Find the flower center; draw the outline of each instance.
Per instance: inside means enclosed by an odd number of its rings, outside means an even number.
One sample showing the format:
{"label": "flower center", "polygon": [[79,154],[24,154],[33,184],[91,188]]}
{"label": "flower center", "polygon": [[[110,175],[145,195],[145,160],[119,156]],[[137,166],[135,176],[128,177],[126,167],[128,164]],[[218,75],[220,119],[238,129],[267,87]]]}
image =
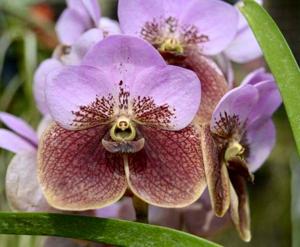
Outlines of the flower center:
{"label": "flower center", "polygon": [[236,141],[233,141],[229,143],[227,148],[225,152],[225,161],[229,161],[236,157],[242,157],[244,155],[245,149],[240,143]]}
{"label": "flower center", "polygon": [[125,117],[126,116],[122,116],[120,117],[119,117],[110,130],[110,135],[112,139],[113,140],[117,142],[127,141],[131,141],[135,139],[136,135],[136,130],[129,118]]}
{"label": "flower center", "polygon": [[174,53],[183,54],[184,50],[183,46],[179,40],[175,38],[167,38],[160,46],[159,48],[158,48],[160,52],[169,52]]}

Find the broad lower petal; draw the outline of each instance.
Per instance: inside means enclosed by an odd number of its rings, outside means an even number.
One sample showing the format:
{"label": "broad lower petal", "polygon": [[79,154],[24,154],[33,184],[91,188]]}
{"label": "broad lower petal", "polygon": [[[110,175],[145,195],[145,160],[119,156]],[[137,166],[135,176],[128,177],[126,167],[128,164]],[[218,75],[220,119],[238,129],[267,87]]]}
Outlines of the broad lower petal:
{"label": "broad lower petal", "polygon": [[201,55],[198,51],[192,50],[188,51],[186,59],[181,63],[177,64],[180,66],[183,66],[190,69],[196,73],[201,83],[201,103],[200,108],[197,114],[197,118],[198,122],[203,123],[209,122],[211,120],[211,116],[216,106],[220,100],[228,90],[228,84],[222,72],[213,61]]}
{"label": "broad lower petal", "polygon": [[34,78],[33,90],[35,99],[37,104],[37,106],[40,112],[45,115],[49,113],[49,110],[47,104],[46,105],[45,90],[47,77],[51,72],[61,68],[63,67],[63,65],[59,60],[52,58],[46,60],[40,64],[35,73]]}
{"label": "broad lower petal", "polygon": [[10,151],[14,153],[31,152],[36,150],[36,148],[37,148],[35,143],[32,143],[28,140],[12,132],[5,129],[0,129],[0,148]]}
{"label": "broad lower petal", "polygon": [[119,200],[125,192],[127,185],[124,170],[123,160],[121,156],[111,154],[105,151],[101,144],[101,139],[107,133],[107,128],[96,127],[85,130],[77,131],[69,131],[62,128],[55,124],[53,124],[44,135],[39,148],[38,165],[38,175],[39,181],[45,196],[49,204],[55,208],[65,210],[81,211],[91,209],[95,209],[107,206]]}
{"label": "broad lower petal", "polygon": [[8,113],[4,112],[0,112],[0,122],[4,123],[5,125],[20,136],[27,140],[33,144],[37,145],[38,141],[37,135],[32,127],[26,122],[22,119]]}
{"label": "broad lower petal", "polygon": [[211,130],[215,133],[218,128],[217,123],[221,120],[222,116],[224,118],[226,113],[230,117],[237,116],[240,124],[243,125],[247,120],[251,112],[259,99],[259,92],[254,86],[250,85],[247,85],[233,89],[223,96],[212,115],[211,124]]}
{"label": "broad lower petal", "polygon": [[35,211],[56,211],[50,207],[45,198],[43,194],[40,186],[37,180],[37,155],[35,151],[32,152],[25,152],[18,154],[13,158],[8,167],[6,175],[5,187],[6,189],[6,194],[9,204],[13,210],[20,211],[34,212]]}
{"label": "broad lower petal", "polygon": [[183,24],[192,25],[197,27],[200,35],[204,35],[208,37],[208,41],[199,44],[199,46],[202,50],[203,54],[208,55],[215,55],[223,51],[233,40],[237,32],[238,24],[238,13],[236,9],[231,5],[221,1],[217,0],[192,0],[189,5],[185,3],[182,11],[183,13],[180,19]]}
{"label": "broad lower petal", "polygon": [[219,152],[216,143],[215,143],[211,134],[210,127],[208,125],[201,127],[201,145],[204,165],[207,184],[211,202],[213,210],[217,216],[222,217],[227,211],[230,205],[230,182],[228,173],[227,168],[225,163],[219,159]]}
{"label": "broad lower petal", "polygon": [[133,155],[128,155],[128,165],[125,161],[125,169],[129,186],[133,193],[145,201],[154,206],[178,208],[189,205],[198,199],[201,195],[205,188],[206,184],[201,152],[199,136],[194,127],[190,126],[180,131],[169,131],[159,130],[149,127],[142,127],[141,132],[145,139],[145,149]]}
{"label": "broad lower petal", "polygon": [[148,126],[153,126],[165,129],[178,130],[182,129],[192,122],[200,106],[201,94],[201,87],[200,82],[196,74],[189,70],[176,66],[167,66],[150,69],[138,74],[131,86],[132,98],[135,100],[133,106],[133,111],[135,115],[135,119]]}
{"label": "broad lower petal", "polygon": [[63,11],[62,15],[59,18],[56,25],[56,31],[59,39],[62,44],[67,45],[72,45],[81,35],[83,33],[92,26],[91,21],[88,17],[87,15],[83,15],[79,12],[76,10],[72,8],[67,8],[67,9]]}
{"label": "broad lower petal", "polygon": [[276,130],[273,121],[270,119],[262,120],[258,120],[249,127],[247,131],[247,140],[249,147],[249,154],[246,159],[248,164],[249,164],[249,168],[251,172],[255,172],[266,160],[270,154],[275,144],[276,140]]}
{"label": "broad lower petal", "polygon": [[67,66],[64,70],[57,71],[48,76],[46,91],[46,97],[51,116],[57,122],[63,127],[67,129],[82,129],[98,125],[109,122],[113,113],[114,101],[111,96],[113,91],[113,85],[110,80],[108,75],[104,71],[88,66]]}
{"label": "broad lower petal", "polygon": [[242,240],[246,241],[244,242],[248,242],[251,240],[250,217],[249,199],[245,181],[243,177],[238,176],[234,176],[230,178],[232,183],[231,186],[231,209],[230,207],[231,218]]}

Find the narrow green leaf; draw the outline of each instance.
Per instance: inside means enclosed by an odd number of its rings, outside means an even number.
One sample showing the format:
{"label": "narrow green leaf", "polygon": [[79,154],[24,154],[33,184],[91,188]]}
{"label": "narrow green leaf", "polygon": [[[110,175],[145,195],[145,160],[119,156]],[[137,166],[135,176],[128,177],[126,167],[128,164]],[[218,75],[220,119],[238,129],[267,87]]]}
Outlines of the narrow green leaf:
{"label": "narrow green leaf", "polygon": [[276,24],[266,11],[258,4],[252,0],[244,0],[240,5],[240,9],[246,18],[256,37],[263,51],[266,60],[278,84],[289,119],[299,152],[300,155],[300,106],[299,102],[300,94],[300,72],[299,67],[285,39]]}
{"label": "narrow green leaf", "polygon": [[45,235],[79,239],[121,246],[138,247],[153,247],[157,246],[162,247],[214,247],[221,246],[216,244],[186,233],[162,227],[121,220],[105,219],[90,217],[69,215],[42,213],[14,213],[0,212],[0,234],[35,235]]}
{"label": "narrow green leaf", "polygon": [[291,207],[291,211],[292,231],[292,247],[296,247],[300,246],[300,233],[299,235],[300,229],[300,190],[299,192],[300,184],[300,162],[299,157],[295,155],[292,160],[291,163],[291,177],[292,175],[291,184],[291,194],[292,198]]}

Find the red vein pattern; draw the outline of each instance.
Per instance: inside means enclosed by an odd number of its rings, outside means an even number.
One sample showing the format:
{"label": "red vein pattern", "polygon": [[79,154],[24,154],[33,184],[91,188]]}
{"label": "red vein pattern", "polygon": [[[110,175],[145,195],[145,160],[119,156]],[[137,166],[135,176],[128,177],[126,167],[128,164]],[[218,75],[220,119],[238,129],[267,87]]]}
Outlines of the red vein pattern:
{"label": "red vein pattern", "polygon": [[129,183],[132,190],[143,199],[152,204],[164,207],[182,207],[190,204],[200,197],[205,187],[205,178],[201,152],[199,136],[193,127],[188,127],[180,131],[171,131],[159,130],[149,127],[139,128],[145,139],[145,148],[140,152],[128,156],[129,174]]}
{"label": "red vein pattern", "polygon": [[102,146],[101,141],[108,129],[103,127],[98,127],[77,131],[72,131],[66,130],[54,123],[46,132],[39,150],[38,169],[39,180],[45,195],[50,205],[56,208],[67,210],[83,210],[99,208],[117,201],[125,192],[127,185],[125,176],[123,160],[120,155],[107,152]]}

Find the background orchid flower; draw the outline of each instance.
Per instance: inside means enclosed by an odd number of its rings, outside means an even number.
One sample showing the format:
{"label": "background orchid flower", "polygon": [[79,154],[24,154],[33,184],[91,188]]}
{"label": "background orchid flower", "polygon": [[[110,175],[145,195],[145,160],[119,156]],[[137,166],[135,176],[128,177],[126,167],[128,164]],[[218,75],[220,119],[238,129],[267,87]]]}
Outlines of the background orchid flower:
{"label": "background orchid flower", "polygon": [[[238,31],[235,38],[231,43],[226,49],[224,52],[225,56],[232,61],[236,62],[237,63],[246,63],[258,58],[262,56],[262,51],[256,39],[245,18],[239,11],[239,18]],[[264,1],[260,0],[254,0],[257,2],[262,5]],[[236,4],[236,9],[238,5],[241,1],[240,1]]]}
{"label": "background orchid flower", "polygon": [[103,39],[103,33],[98,29],[91,29],[78,38],[78,39],[73,45],[68,47],[64,46],[58,46],[54,52],[52,58],[47,59],[40,64],[35,73],[34,78],[34,94],[38,109],[46,116],[49,112],[46,104],[45,93],[45,89],[46,79],[49,73],[54,70],[62,68],[67,65],[75,65],[80,63],[84,56],[88,51],[95,44]]}
{"label": "background orchid flower", "polygon": [[60,17],[56,25],[56,31],[60,42],[64,45],[70,46],[78,40],[82,34],[91,29],[100,29],[106,36],[110,34],[120,34],[120,29],[118,23],[106,17],[102,20],[101,13],[101,9],[99,4],[97,0],[67,0],[67,8],[63,12]]}
{"label": "background orchid flower", "polygon": [[141,1],[143,0],[119,0],[118,12],[121,28],[124,33],[138,36],[146,40],[159,50],[168,63],[193,70],[197,75],[201,81],[202,93],[202,103],[198,115],[199,122],[209,122],[213,110],[221,98],[228,90],[228,86],[222,72],[212,60],[206,56],[216,55],[222,52],[232,41],[236,35],[238,22],[238,12],[233,6],[218,0],[194,0],[190,1],[176,0],[175,1],[159,0]]}
{"label": "background orchid flower", "polygon": [[233,89],[224,96],[214,111],[210,125],[203,128],[202,135],[202,148],[204,159],[204,164],[207,182],[213,208],[217,216],[224,216],[230,205],[231,209],[231,217],[243,240],[249,241],[251,237],[250,228],[249,207],[246,186],[246,181],[253,181],[254,178],[252,173],[258,169],[268,157],[275,143],[275,128],[271,118],[272,115],[281,104],[281,98],[279,92],[272,76],[264,71],[264,69],[259,69],[248,76],[240,87]]}
{"label": "background orchid flower", "polygon": [[119,16],[120,24],[122,31],[127,34],[136,35],[143,38],[149,42],[162,52],[173,52],[179,54],[183,54],[188,47],[193,46],[198,46],[202,54],[207,55],[216,55],[225,49],[230,43],[236,35],[238,19],[238,12],[230,5],[218,0],[194,0],[188,1],[178,0],[172,1],[162,0],[152,0],[148,1],[136,0],[120,0],[118,12]]}
{"label": "background orchid flower", "polygon": [[118,201],[124,194],[128,186],[136,196],[151,204],[167,207],[183,207],[198,199],[205,187],[205,182],[200,147],[200,141],[196,130],[191,123],[199,107],[200,101],[200,83],[194,72],[179,67],[168,65],[154,48],[141,39],[124,35],[122,36],[110,36],[99,43],[87,54],[80,66],[69,66],[52,74],[47,80],[46,96],[51,115],[56,122],[45,134],[39,150],[38,176],[41,186],[48,201],[53,207],[68,210],[83,210],[100,208]]}
{"label": "background orchid flower", "polygon": [[[8,167],[6,175],[6,195],[10,205],[13,210],[22,211],[53,211],[45,199],[37,180],[37,172],[36,174],[37,164],[36,160],[38,141],[38,134],[23,120],[7,113],[1,112],[0,115],[0,121],[7,126],[11,130],[0,129],[0,148],[10,151],[16,154],[11,161]],[[39,134],[48,124],[48,120],[46,119],[39,125]]]}

